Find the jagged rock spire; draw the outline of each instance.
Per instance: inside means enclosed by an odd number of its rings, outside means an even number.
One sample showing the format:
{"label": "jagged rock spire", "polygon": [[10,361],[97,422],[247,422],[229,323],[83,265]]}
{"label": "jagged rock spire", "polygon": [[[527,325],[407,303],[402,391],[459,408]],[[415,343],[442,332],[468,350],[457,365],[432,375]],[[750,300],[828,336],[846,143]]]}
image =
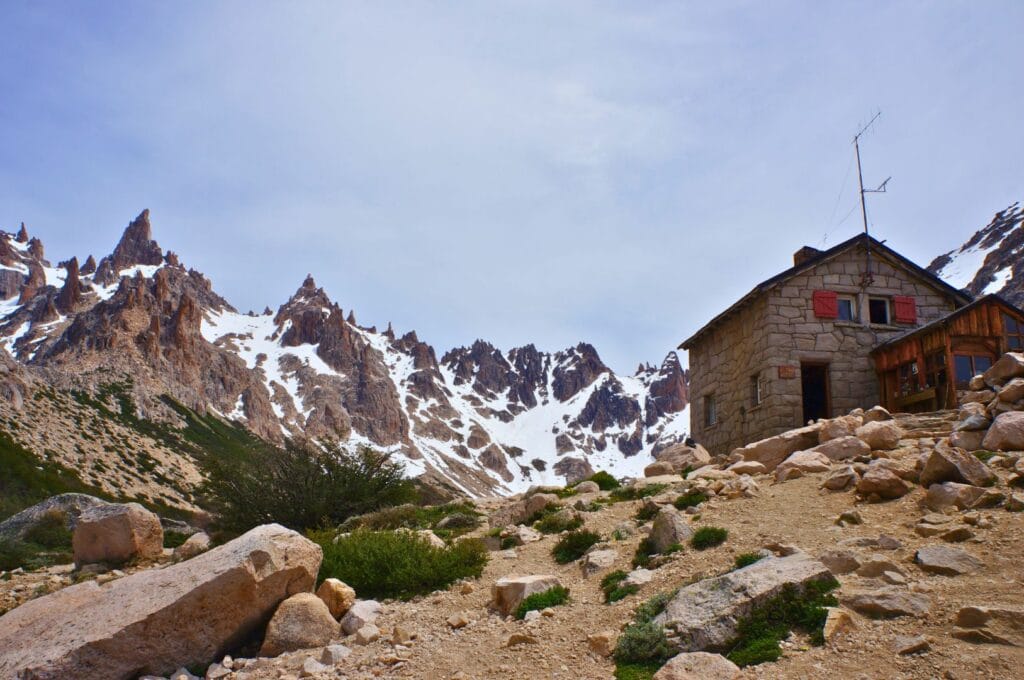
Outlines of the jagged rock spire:
{"label": "jagged rock spire", "polygon": [[79,276],[79,265],[76,257],[72,257],[65,265],[67,275],[63,286],[56,300],[56,306],[59,311],[66,313],[72,312],[82,299],[82,289]]}
{"label": "jagged rock spire", "polygon": [[163,254],[158,244],[152,239],[152,231],[148,209],[146,209],[128,225],[112,255],[113,264],[116,271],[135,265],[159,265],[163,263]]}
{"label": "jagged rock spire", "polygon": [[21,222],[20,228],[18,232],[15,240],[20,243],[27,243],[29,239],[28,233],[24,222]]}
{"label": "jagged rock spire", "polygon": [[78,272],[82,275],[89,275],[95,272],[97,265],[93,255],[90,254]]}

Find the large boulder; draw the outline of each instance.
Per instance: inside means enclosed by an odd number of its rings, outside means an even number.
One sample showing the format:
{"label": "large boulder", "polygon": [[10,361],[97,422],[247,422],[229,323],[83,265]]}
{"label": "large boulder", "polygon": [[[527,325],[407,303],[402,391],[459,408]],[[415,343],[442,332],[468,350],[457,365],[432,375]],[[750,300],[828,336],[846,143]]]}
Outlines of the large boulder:
{"label": "large boulder", "polygon": [[515,612],[524,599],[534,594],[543,592],[561,584],[558,578],[552,575],[531,575],[529,576],[514,576],[499,578],[492,587],[492,593],[491,606],[500,613],[506,616]]}
{"label": "large boulder", "polygon": [[159,517],[137,503],[97,505],[84,511],[79,517],[72,538],[74,560],[77,565],[96,563],[121,564],[133,559],[155,559],[161,556],[163,551],[163,530]]}
{"label": "large boulder", "polygon": [[824,455],[832,461],[839,461],[846,460],[860,456],[869,455],[871,451],[871,447],[858,437],[854,436],[841,436],[843,437],[834,438],[814,448],[813,451]]}
{"label": "large boulder", "polygon": [[1024,412],[1016,411],[1008,411],[997,416],[988,430],[981,445],[985,449],[995,451],[1015,451],[1024,450]]}
{"label": "large boulder", "polygon": [[655,459],[659,463],[668,463],[672,469],[668,474],[680,474],[688,468],[695,470],[712,462],[710,453],[699,444],[693,447],[680,443],[668,447],[657,454]]}
{"label": "large boulder", "polygon": [[654,520],[649,538],[656,553],[663,553],[676,544],[685,544],[694,533],[685,515],[672,506],[666,506],[659,511]]}
{"label": "large boulder", "polygon": [[781,482],[801,477],[805,474],[830,471],[831,467],[831,460],[823,454],[815,451],[799,451],[790,455],[787,459],[777,466],[775,471],[776,481]]}
{"label": "large boulder", "polygon": [[998,605],[973,605],[962,607],[957,614],[953,636],[966,641],[975,643],[1012,645],[1020,647],[1024,645],[1024,608]]}
{"label": "large boulder", "polygon": [[0,538],[11,539],[22,539],[26,533],[42,522],[57,514],[64,515],[68,530],[74,530],[79,516],[88,509],[110,505],[111,503],[89,495],[76,493],[68,493],[51,497],[37,504],[23,510],[0,523]]}
{"label": "large boulder", "polygon": [[286,652],[325,646],[338,636],[341,627],[322,599],[313,593],[304,592],[295,594],[282,602],[269,622],[259,656],[272,657]]}
{"label": "large boulder", "polygon": [[190,560],[160,569],[145,570],[101,585],[89,580],[28,602],[0,617],[0,677],[29,677],[39,680],[74,678],[124,678],[147,674],[167,676],[181,666],[206,666],[262,626],[285,597],[312,589],[322,556],[321,548],[304,537],[279,525],[264,525]]}
{"label": "large boulder", "polygon": [[852,590],[844,594],[841,600],[842,604],[860,613],[873,618],[889,618],[903,616],[910,616],[919,617],[927,614],[931,606],[930,598],[925,595],[890,586],[873,590]]}
{"label": "large boulder", "polygon": [[985,384],[991,387],[1001,386],[1013,378],[1020,377],[1024,377],[1024,354],[1020,353],[1012,352],[1005,354],[999,359],[987,370],[983,374],[983,379]]}
{"label": "large boulder", "polygon": [[910,491],[910,487],[896,474],[887,468],[877,465],[870,465],[856,485],[857,492],[866,497],[875,496],[887,500],[901,497]]}
{"label": "large boulder", "polygon": [[902,430],[894,420],[874,421],[857,428],[854,434],[873,450],[892,450],[898,448],[900,439],[902,435]]}
{"label": "large boulder", "polygon": [[761,440],[736,449],[731,453],[741,456],[743,460],[762,462],[768,472],[773,470],[794,452],[813,448],[818,445],[820,424],[814,424]]}
{"label": "large boulder", "polygon": [[558,504],[560,500],[557,495],[550,493],[533,493],[523,499],[509,504],[492,513],[488,518],[489,526],[500,528],[512,525],[517,525],[525,522],[538,512],[542,510],[550,504]]}
{"label": "large boulder", "polygon": [[925,506],[932,510],[941,511],[949,507],[956,507],[961,510],[973,507],[984,495],[986,490],[980,487],[952,482],[946,482],[941,484],[934,484],[929,486],[925,498]]}
{"label": "large boulder", "polygon": [[854,435],[855,431],[864,423],[863,417],[858,415],[847,415],[828,420],[823,421],[819,430],[819,441],[823,443],[840,438]]}
{"label": "large boulder", "polygon": [[949,438],[949,442],[952,447],[963,449],[967,451],[977,451],[983,449],[984,445],[984,439],[987,433],[987,430],[958,430],[950,434]]}
{"label": "large boulder", "polygon": [[976,457],[962,450],[939,444],[928,454],[919,478],[920,484],[924,486],[946,482],[964,483],[976,486],[988,486],[995,482],[996,476],[987,466]]}
{"label": "large boulder", "polygon": [[942,545],[928,545],[917,550],[914,560],[922,570],[931,573],[950,576],[972,573],[982,568],[983,564],[979,559],[959,548]]}
{"label": "large boulder", "polygon": [[740,669],[733,663],[721,655],[704,652],[692,652],[679,654],[672,658],[660,669],[653,675],[653,680],[734,680],[740,676]]}
{"label": "large boulder", "polygon": [[681,651],[725,651],[737,637],[739,621],[748,616],[754,608],[779,594],[788,584],[801,591],[812,583],[834,583],[834,577],[823,563],[801,552],[789,556],[765,558],[745,568],[704,580],[681,589],[654,620],[658,624],[665,626]]}

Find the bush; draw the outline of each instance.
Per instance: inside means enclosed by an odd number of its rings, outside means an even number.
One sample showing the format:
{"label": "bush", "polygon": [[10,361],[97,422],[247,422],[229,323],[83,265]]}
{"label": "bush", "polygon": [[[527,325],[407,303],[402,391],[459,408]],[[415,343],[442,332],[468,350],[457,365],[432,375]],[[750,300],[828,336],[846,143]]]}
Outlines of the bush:
{"label": "bush", "polygon": [[182,545],[191,536],[189,534],[173,531],[164,531],[164,542],[163,544],[165,548],[176,548]]}
{"label": "bush", "polygon": [[698,528],[690,540],[691,546],[698,550],[702,550],[720,545],[727,539],[728,531],[723,528],[708,526]]}
{"label": "bush", "polygon": [[41,515],[38,521],[25,532],[23,540],[27,543],[35,544],[43,548],[54,549],[70,549],[72,545],[72,533],[68,526],[68,517],[65,512],[55,509],[51,509]]}
{"label": "bush", "polygon": [[355,589],[362,598],[393,598],[406,599],[444,588],[463,578],[480,576],[488,559],[488,553],[482,541],[474,539],[464,539],[444,548],[435,547],[422,537],[408,531],[376,531],[358,529],[352,533],[338,537],[336,529],[310,532],[310,538],[320,545],[324,554],[318,579],[338,578]]}
{"label": "bush", "polygon": [[606,603],[611,604],[639,591],[639,586],[634,584],[623,586],[622,583],[628,576],[627,572],[620,570],[616,570],[606,575],[602,580],[600,585]]}
{"label": "bush", "polygon": [[708,498],[704,492],[697,490],[699,491],[691,491],[681,495],[673,503],[676,508],[681,510],[698,505],[708,500]]}
{"label": "bush", "polygon": [[629,624],[620,636],[613,654],[614,661],[621,664],[662,664],[678,652],[668,641],[663,627],[655,623],[649,622]]}
{"label": "bush", "polygon": [[[480,525],[480,514],[471,503],[461,502],[430,506],[420,506],[412,504],[404,504],[349,518],[339,528],[343,531],[350,531],[360,528],[375,530],[394,530],[402,528],[415,529],[432,529],[440,535],[458,536]],[[444,528],[438,529],[437,524],[444,522]]]}
{"label": "bush", "polygon": [[635,519],[640,522],[645,522],[654,518],[658,513],[660,509],[656,506],[646,504],[641,506],[635,515]]}
{"label": "bush", "polygon": [[7,571],[26,566],[35,554],[31,547],[21,541],[5,538],[0,538],[0,570]]}
{"label": "bush", "polygon": [[764,558],[764,556],[760,553],[744,553],[736,556],[734,564],[735,564],[735,569],[740,569],[755,563]]}
{"label": "bush", "polygon": [[656,672],[660,669],[663,664],[659,663],[636,664],[630,663],[617,663],[615,668],[613,677],[617,680],[651,680]]}
{"label": "bush", "polygon": [[515,613],[515,618],[519,619],[523,619],[529,611],[540,610],[550,607],[561,605],[565,603],[569,600],[569,590],[562,586],[554,586],[548,590],[528,596],[521,602]]}
{"label": "bush", "polygon": [[391,460],[389,455],[363,447],[352,453],[334,446],[324,448],[289,441],[284,449],[254,449],[250,458],[206,462],[210,476],[201,491],[208,505],[218,516],[219,527],[230,532],[242,532],[260,524],[277,523],[302,531],[322,526],[334,526],[353,516],[415,500],[414,483],[404,478],[404,466]]}
{"label": "bush", "polygon": [[667,484],[656,483],[640,487],[631,486],[629,487],[619,487],[612,490],[610,496],[611,501],[618,502],[636,500],[656,495],[668,487]]}
{"label": "bush", "polygon": [[634,621],[637,623],[646,623],[651,621],[665,610],[669,602],[674,598],[679,589],[660,593],[650,598],[638,607],[634,615]]}
{"label": "bush", "polygon": [[780,642],[788,636],[790,631],[795,628],[810,634],[812,644],[819,645],[824,644],[823,629],[828,613],[826,607],[836,606],[838,600],[829,593],[839,585],[835,578],[828,581],[809,584],[802,592],[791,584],[787,584],[779,595],[753,610],[749,616],[739,622],[737,639],[726,656],[740,667],[778,660],[781,654]]}
{"label": "bush", "polygon": [[578,559],[584,555],[588,549],[601,540],[600,534],[586,530],[572,531],[561,538],[552,549],[552,554],[556,562],[560,564],[565,564]]}
{"label": "bush", "polygon": [[583,519],[568,511],[562,512],[560,509],[549,514],[545,514],[542,518],[535,522],[534,527],[543,534],[552,534],[575,530],[583,525]]}
{"label": "bush", "polygon": [[646,567],[650,564],[650,558],[655,552],[654,542],[648,537],[646,537],[639,542],[633,558],[632,564],[633,568]]}
{"label": "bush", "polygon": [[620,483],[616,478],[606,471],[599,471],[587,478],[587,481],[591,481],[597,484],[602,491],[610,491],[619,487]]}

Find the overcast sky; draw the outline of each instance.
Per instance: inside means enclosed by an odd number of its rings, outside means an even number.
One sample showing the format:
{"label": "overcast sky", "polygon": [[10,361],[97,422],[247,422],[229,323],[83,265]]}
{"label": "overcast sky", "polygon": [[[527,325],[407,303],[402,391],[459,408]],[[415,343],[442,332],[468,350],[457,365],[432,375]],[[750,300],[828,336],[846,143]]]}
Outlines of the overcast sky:
{"label": "overcast sky", "polygon": [[242,311],[280,305],[311,272],[346,311],[354,307],[359,322],[416,331],[439,351],[483,337],[503,348],[531,342],[548,351],[589,340],[615,370],[632,371],[640,360],[656,363],[683,339],[761,280],[785,268],[800,245],[833,245],[860,230],[851,136],[879,108],[883,115],[863,143],[866,183],[875,185],[891,175],[890,193],[869,199],[874,234],[921,264],[958,245],[1009,203],[1024,198],[1024,39],[1024,2],[480,2],[54,2],[0,0],[0,228],[11,231],[22,221],[45,242],[50,259],[108,253],[131,217],[150,207],[156,239],[213,280],[216,289]]}

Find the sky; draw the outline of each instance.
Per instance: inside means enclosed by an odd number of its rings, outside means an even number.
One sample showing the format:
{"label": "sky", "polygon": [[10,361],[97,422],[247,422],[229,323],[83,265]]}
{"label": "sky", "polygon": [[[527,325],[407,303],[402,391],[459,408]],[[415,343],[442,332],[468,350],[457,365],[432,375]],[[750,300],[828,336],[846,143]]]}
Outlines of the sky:
{"label": "sky", "polygon": [[1001,209],[1024,198],[1024,54],[1022,2],[550,2],[68,2],[0,0],[0,229],[14,231],[22,220],[45,243],[50,260],[108,254],[131,218],[149,207],[156,240],[212,279],[215,289],[242,311],[280,306],[309,273],[363,325],[392,323],[399,334],[414,329],[439,352],[483,338],[504,349],[529,343],[553,351],[587,340],[616,371],[632,372],[640,361],[656,364],[681,341],[759,282],[786,268],[801,245],[832,246],[861,230],[851,138],[877,111],[883,112],[861,143],[866,186],[891,177],[887,193],[868,197],[872,234],[921,264],[959,245]]}

